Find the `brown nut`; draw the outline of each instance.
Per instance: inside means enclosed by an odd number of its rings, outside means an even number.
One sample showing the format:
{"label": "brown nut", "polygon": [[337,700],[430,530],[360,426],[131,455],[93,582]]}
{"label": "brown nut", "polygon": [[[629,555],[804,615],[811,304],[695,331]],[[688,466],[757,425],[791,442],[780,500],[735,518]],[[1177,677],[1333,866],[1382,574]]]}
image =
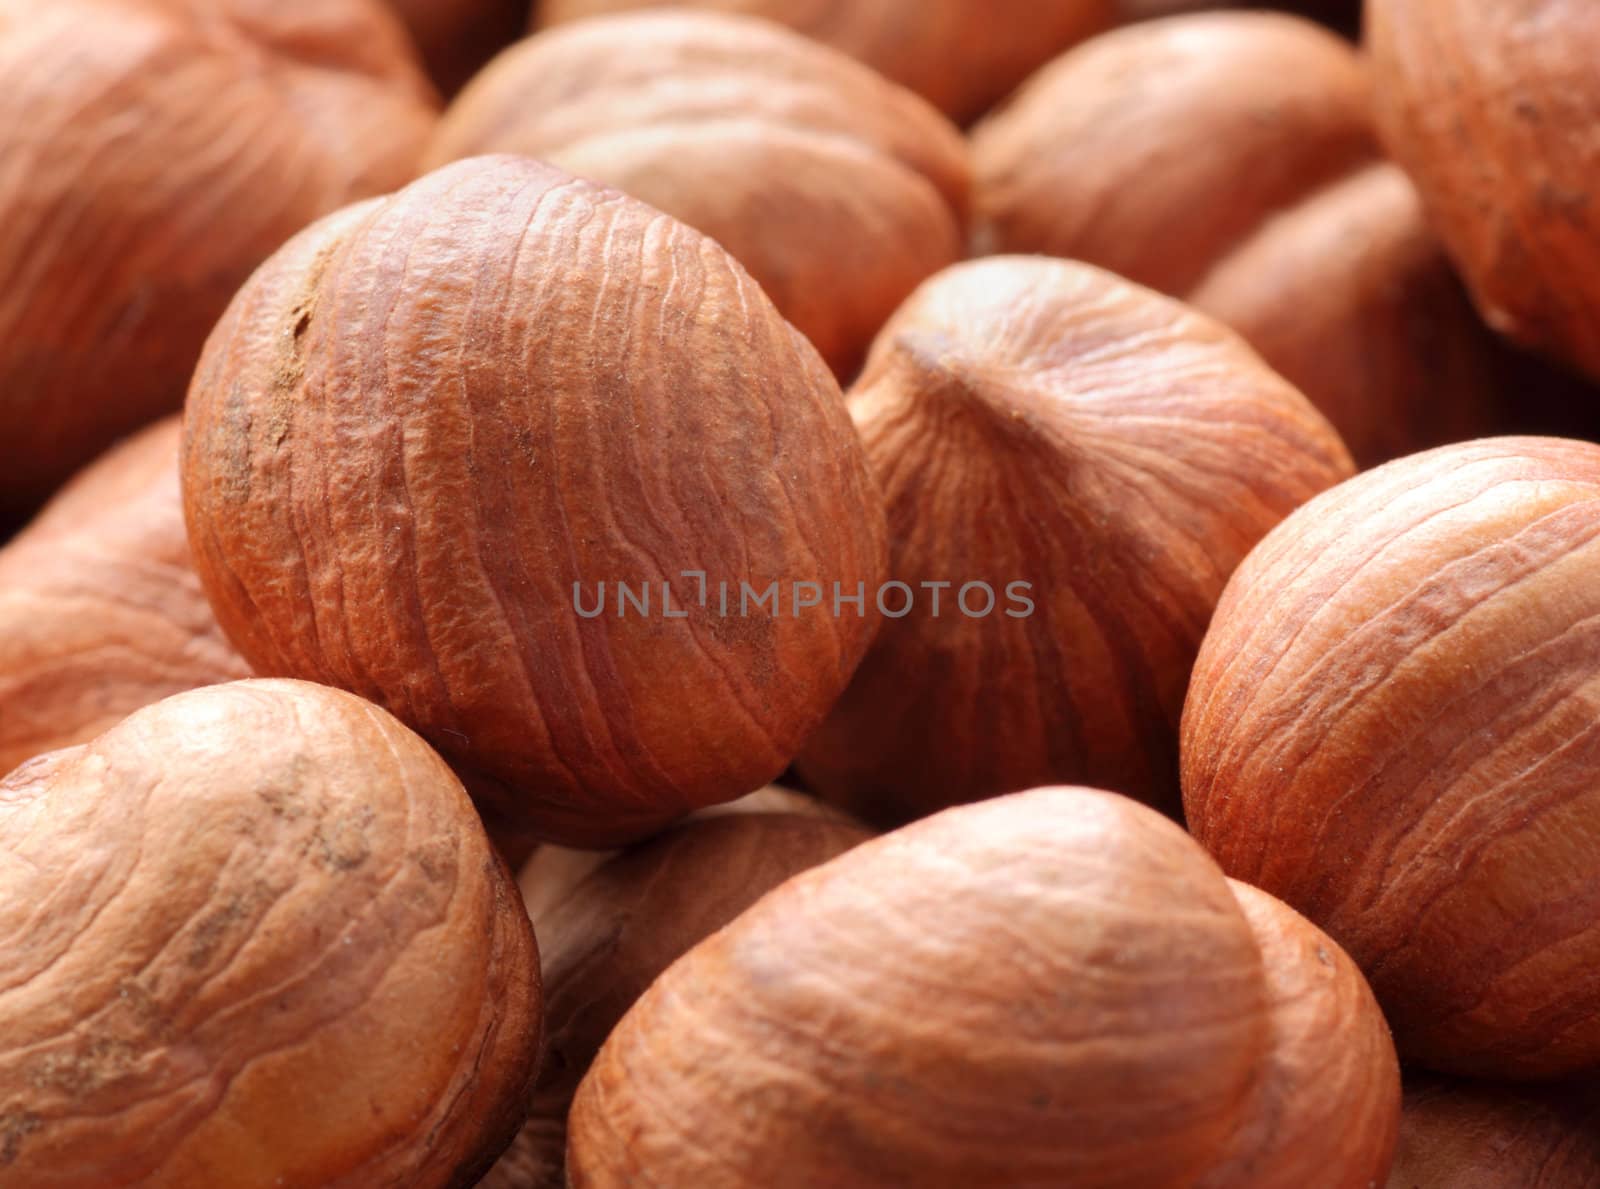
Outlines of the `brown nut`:
{"label": "brown nut", "polygon": [[1367,21],[1378,119],[1386,145],[1419,186],[1434,225],[1461,269],[1488,323],[1523,345],[1549,351],[1600,377],[1600,238],[1595,235],[1595,178],[1600,175],[1600,146],[1592,134],[1600,87],[1593,66],[1600,44],[1600,6],[1579,0],[1368,0]]}
{"label": "brown nut", "polygon": [[[854,0],[689,0],[692,7],[759,17],[787,26],[862,61],[883,76],[919,94],[953,118],[966,122],[1000,99],[1056,53],[1109,25],[1116,0],[990,0],[980,5],[968,0],[876,0],[869,4]],[[535,0],[535,21],[546,26],[607,13],[662,6],[667,0]]]}
{"label": "brown nut", "polygon": [[874,823],[897,823],[944,806],[1053,781],[1089,781],[1175,810],[1177,728],[1190,667],[1217,598],[1233,569],[1255,543],[1293,508],[1352,473],[1351,461],[1327,422],[1231,332],[1169,299],[1084,265],[1020,256],[971,262],[946,271],[924,285],[883,330],[850,404],[889,510],[891,579],[909,590],[886,589],[879,605],[889,617],[845,696],[802,753],[798,769],[815,792]]}
{"label": "brown nut", "polygon": [[[1273,1134],[1274,1121],[1255,1118],[1284,1008],[1296,1037],[1296,1008],[1272,999],[1257,935],[1226,880],[1179,826],[1123,797],[1082,789],[1044,789],[952,810],[868,843],[781,886],[671,966],[622,1019],[580,1087],[570,1120],[568,1174],[576,1189],[632,1184],[739,1186],[1112,1186],[1191,1185]],[[1333,1149],[1318,1184],[1344,1186],[1375,1164],[1326,1137],[1319,1146]],[[1326,1050],[1347,1044],[1343,1033],[1326,1034],[1308,1076],[1274,1083],[1316,1093],[1344,1082],[1311,1074],[1339,1066]],[[1291,1121],[1303,1114],[1296,1103],[1275,1103]],[[693,1142],[684,1143],[683,1120],[694,1119]]]}
{"label": "brown nut", "polygon": [[[869,843],[788,882],[674,964],[643,996],[609,1038],[579,1090],[569,1124],[569,1176],[576,1189],[626,1184],[630,1177],[671,1185],[788,1187],[1169,1184],[1199,1172],[1232,1131],[1267,1036],[1266,1001],[1257,943],[1224,878],[1176,825],[1126,799],[1080,790],[1043,790],[951,811]],[[685,1144],[679,1126],[696,1119],[694,1143]]]}
{"label": "brown nut", "polygon": [[178,407],[205,336],[233,293],[258,263],[307,222],[355,197],[386,190],[409,179],[434,118],[431,94],[393,17],[374,0],[112,0],[0,0],[0,158],[7,163],[0,188],[0,400],[6,431],[0,442],[0,504],[30,505],[124,433]]}
{"label": "brown nut", "polygon": [[878,328],[921,280],[963,256],[969,177],[965,143],[958,131],[925,103],[844,56],[767,22],[682,9],[581,22],[537,35],[498,58],[448,110],[428,155],[435,164],[487,152],[513,152],[541,158],[575,174],[618,187],[711,236],[744,265],[788,320],[803,332],[840,376],[853,374]]}
{"label": "brown nut", "polygon": [[314,1186],[468,1187],[517,1129],[535,1066],[539,1035],[538,953],[509,873],[492,853],[461,786],[434,752],[387,714],[343,692],[298,682],[245,681],[182,694],[141,710],[92,742],[39,757],[0,782],[0,935],[5,938],[6,994],[0,1004],[0,1180],[32,1189],[109,1189],[138,1185],[197,1189]]}
{"label": "brown nut", "polygon": [[1229,882],[1261,950],[1272,1027],[1267,1058],[1258,1072],[1246,1121],[1230,1144],[1229,1154],[1200,1181],[1200,1189],[1368,1189],[1381,1184],[1395,1154],[1401,1099],[1400,1069],[1389,1029],[1365,979],[1350,957],[1308,920],[1269,894],[1237,881]]}
{"label": "brown nut", "polygon": [[1308,21],[1273,13],[1205,13],[1130,26],[1095,38],[1051,63],[973,132],[979,242],[998,251],[1043,253],[1084,260],[1168,293],[1185,294],[1267,217],[1371,160],[1376,152],[1367,106],[1367,81],[1350,44]]}
{"label": "brown nut", "polygon": [[1325,412],[1363,465],[1493,429],[1493,337],[1478,319],[1424,219],[1415,194],[1397,170],[1377,164],[1364,72],[1352,45],[1302,19],[1268,13],[1211,13],[1154,22],[1099,37],[1053,63],[974,133],[978,243],[993,250],[1047,253],[1094,263],[1187,300],[1233,326]]}
{"label": "brown nut", "polygon": [[517,39],[525,26],[529,7],[528,0],[388,0],[411,34],[436,85],[444,94],[454,94],[497,52]]}
{"label": "brown nut", "polygon": [[1329,186],[1272,220],[1218,264],[1188,298],[1194,306],[1241,332],[1272,367],[1306,393],[1340,432],[1359,464],[1373,465],[1439,444],[1482,436],[1498,427],[1497,352],[1425,220],[1415,188],[1394,165],[1376,163]]}
{"label": "brown nut", "polygon": [[136,709],[187,689],[251,676],[249,668],[222,636],[192,567],[184,527],[177,466],[180,426],[171,416],[114,449],[66,486],[16,540],[0,551],[0,775],[33,756],[93,738]]}
{"label": "brown nut", "polygon": [[1189,825],[1229,873],[1278,895],[1325,929],[1363,968],[1387,1013],[1403,1055],[1438,1069],[1487,1075],[1550,1075],[1600,1066],[1600,888],[1594,877],[1593,840],[1600,827],[1600,732],[1593,712],[1600,647],[1600,446],[1555,439],[1507,438],[1446,447],[1389,464],[1327,492],[1288,518],[1251,553],[1229,583],[1197,660],[1182,724],[1182,778]]}
{"label": "brown nut", "polygon": [[507,804],[550,840],[597,846],[641,836],[698,806],[733,798],[777,776],[847,683],[877,624],[805,591],[877,587],[885,556],[882,506],[836,383],[810,345],[780,317],[740,266],[712,241],[637,201],[523,157],[478,158],[437,171],[388,200],[347,210],[298,236],[244,288],[209,343],[189,396],[184,457],[185,503],[197,567],[225,631],[258,672],[320,680],[386,705],[463,768],[514,790]]}
{"label": "brown nut", "polygon": [[685,951],[728,923],[768,891],[795,874],[833,858],[872,836],[864,828],[816,813],[803,798],[788,795],[795,808],[753,796],[734,803],[741,812],[711,812],[604,861],[546,906],[535,921],[540,936],[546,1009],[547,1055],[532,1097],[531,1118],[514,1143],[482,1183],[481,1189],[563,1189],[567,1115],[577,1086],[611,1030],[654,979]]}
{"label": "brown nut", "polygon": [[1408,1075],[1398,1151],[1387,1189],[1600,1189],[1600,1099],[1592,1087],[1536,1087],[1499,1085]]}

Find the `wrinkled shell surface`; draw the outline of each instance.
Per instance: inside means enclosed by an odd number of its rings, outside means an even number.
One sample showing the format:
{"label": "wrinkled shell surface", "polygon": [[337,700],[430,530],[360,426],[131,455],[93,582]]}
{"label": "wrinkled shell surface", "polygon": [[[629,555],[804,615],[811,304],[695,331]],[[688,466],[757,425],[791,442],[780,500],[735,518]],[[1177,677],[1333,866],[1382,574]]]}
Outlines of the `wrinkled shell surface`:
{"label": "wrinkled shell surface", "polygon": [[974,132],[975,203],[981,243],[1000,252],[1041,252],[1096,264],[1173,295],[1186,293],[1265,218],[1348,173],[1376,153],[1367,109],[1367,84],[1359,60],[1347,42],[1307,21],[1277,13],[1206,13],[1127,27],[1097,38],[1053,61]]}
{"label": "wrinkled shell surface", "polygon": [[1230,874],[1271,891],[1321,925],[1361,965],[1385,1009],[1403,1055],[1441,1069],[1482,1074],[1543,1075],[1600,1066],[1600,888],[1593,876],[1600,821],[1600,446],[1554,439],[1494,439],[1431,451],[1366,473],[1308,504],[1262,541],[1229,583],[1196,664],[1181,734],[1184,796],[1190,827]]}
{"label": "wrinkled shell surface", "polygon": [[[790,27],[866,63],[878,73],[914,91],[959,121],[973,118],[1009,92],[1055,54],[1110,24],[1114,14],[1114,0],[992,0],[977,5],[970,0],[777,0],[689,0],[696,7],[764,18]],[[536,21],[546,25],[613,12],[662,6],[668,0],[535,0]]]}
{"label": "wrinkled shell surface", "polygon": [[1232,1156],[1206,1175],[1201,1189],[1366,1189],[1381,1184],[1393,1158],[1399,1122],[1401,1090],[1399,1066],[1388,1028],[1363,975],[1347,955],[1321,931],[1281,901],[1249,885],[1232,881],[1233,890],[1260,946],[1271,1017],[1270,1055],[1258,1074],[1249,1121],[1233,1139]]}
{"label": "wrinkled shell surface", "polygon": [[[802,753],[800,771],[814,790],[869,820],[896,822],[958,802],[1055,781],[1091,782],[1175,808],[1177,728],[1190,666],[1227,577],[1254,544],[1293,508],[1351,473],[1351,462],[1328,424],[1230,331],[1168,299],[1087,266],[1037,258],[994,258],[949,269],[923,286],[882,332],[850,404],[889,510],[892,579],[909,585],[918,596],[909,615],[886,619],[868,658],[834,713]],[[956,586],[944,591],[937,617],[926,582],[989,583],[996,603],[987,617],[962,612]],[[1033,611],[1006,594],[1013,582],[1028,582]],[[979,612],[988,600],[975,588],[967,607]],[[885,609],[901,611],[905,596],[890,592]]]}
{"label": "wrinkled shell surface", "polygon": [[0,0],[0,231],[0,441],[0,504],[30,504],[122,434],[177,407],[206,335],[250,270],[306,223],[357,196],[384,191],[409,180],[434,118],[431,95],[394,18],[374,0]]}
{"label": "wrinkled shell surface", "polygon": [[459,89],[491,56],[518,38],[527,20],[528,0],[388,0],[389,5],[397,12],[417,46],[432,78],[447,95]]}
{"label": "wrinkled shell surface", "polygon": [[1227,256],[1189,296],[1190,303],[1240,332],[1274,369],[1301,389],[1334,424],[1360,464],[1373,465],[1425,448],[1486,435],[1496,427],[1495,356],[1492,343],[1426,222],[1415,188],[1395,166],[1379,163],[1352,174],[1273,219]]}
{"label": "wrinkled shell surface", "polygon": [[[682,958],[651,986],[608,1040],[578,1093],[570,1123],[569,1176],[577,1188],[626,1184],[699,1187],[1056,1185],[1123,1186],[1194,1183],[1236,1127],[1268,1035],[1266,995],[1255,938],[1223,877],[1176,825],[1124,798],[1081,790],[1040,790],[951,811],[871,842],[791,880]],[[682,1126],[691,1118],[695,1142],[684,1144]]]}
{"label": "wrinkled shell surface", "polygon": [[530,39],[502,56],[449,108],[429,155],[437,163],[488,152],[513,152],[541,158],[575,174],[616,186],[713,237],[744,265],[779,309],[843,376],[854,372],[878,328],[921,280],[962,257],[969,179],[965,145],[958,131],[925,103],[842,55],[765,22],[688,10],[630,15],[558,28]]}
{"label": "wrinkled shell surface", "polygon": [[492,853],[462,788],[439,758],[390,716],[350,695],[298,682],[241,682],[182,694],[136,713],[91,743],[41,757],[0,782],[0,927],[7,953],[0,1007],[0,1181],[42,1189],[154,1185],[198,1189],[292,1186],[467,1186],[516,1129],[532,1075],[539,1035],[538,958],[512,879]]}
{"label": "wrinkled shell surface", "polygon": [[0,551],[0,774],[35,756],[94,737],[136,709],[186,689],[250,676],[250,669],[225,640],[192,568],[184,527],[178,477],[179,422],[175,416],[149,428],[97,462],[64,489],[17,540]]}
{"label": "wrinkled shell surface", "polygon": [[1408,1075],[1399,1149],[1387,1189],[1597,1189],[1600,1185],[1600,1105],[1591,1089],[1515,1087],[1420,1077],[1411,1085]]}
{"label": "wrinkled shell surface", "polygon": [[1594,113],[1600,94],[1594,63],[1600,51],[1600,7],[1587,0],[1368,0],[1367,21],[1380,126],[1387,146],[1418,183],[1434,224],[1458,263],[1489,323],[1524,345],[1550,351],[1600,377],[1600,226],[1595,190],[1600,174],[1600,137],[1596,137]]}
{"label": "wrinkled shell surface", "polygon": [[[465,769],[511,787],[510,806],[552,840],[600,845],[642,835],[697,806],[733,798],[776,777],[846,684],[877,625],[824,603],[791,615],[793,582],[876,588],[884,561],[882,509],[838,388],[814,350],[776,313],[744,271],[714,242],[634,200],[528,159],[495,156],[447,166],[386,201],[347,210],[300,235],[243,289],[210,342],[190,393],[185,440],[185,502],[196,562],[224,629],[259,672],[319,679],[389,707]],[[782,615],[739,602],[743,582],[758,594],[780,582]],[[618,602],[617,582],[654,592],[649,616]],[[610,600],[594,619],[577,612],[594,610],[602,582]],[[708,597],[701,606],[698,581],[682,571],[705,571]],[[672,583],[672,619],[663,612],[661,583]],[[720,612],[719,582],[733,592],[727,616]]]}
{"label": "wrinkled shell surface", "polygon": [[756,803],[748,811],[693,820],[604,862],[541,914],[537,922],[543,962],[547,1043],[545,1062],[533,1094],[532,1117],[513,1145],[482,1184],[482,1189],[563,1189],[566,1119],[574,1092],[601,1045],[630,1006],[677,957],[724,925],[785,879],[835,857],[871,836],[865,829],[808,812],[769,812]]}

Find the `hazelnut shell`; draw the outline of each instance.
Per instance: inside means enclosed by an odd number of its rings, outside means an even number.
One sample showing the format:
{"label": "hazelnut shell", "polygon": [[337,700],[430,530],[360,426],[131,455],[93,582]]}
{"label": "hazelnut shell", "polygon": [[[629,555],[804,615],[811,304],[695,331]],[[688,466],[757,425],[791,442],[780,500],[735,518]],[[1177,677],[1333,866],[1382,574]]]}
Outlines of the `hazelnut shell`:
{"label": "hazelnut shell", "polygon": [[1600,1189],[1600,1096],[1588,1085],[1524,1086],[1472,1082],[1421,1075],[1408,1077],[1397,1157],[1388,1184],[1389,1189],[1583,1189]]}
{"label": "hazelnut shell", "polygon": [[448,110],[428,155],[435,164],[488,152],[522,153],[623,190],[710,235],[745,266],[787,319],[808,337],[838,374],[853,375],[874,333],[919,282],[963,255],[969,176],[965,143],[957,130],[924,102],[843,55],[764,21],[685,9],[579,22],[535,36],[498,58]]}
{"label": "hazelnut shell", "polygon": [[1396,166],[1381,162],[1359,169],[1276,216],[1219,262],[1188,298],[1192,305],[1239,331],[1274,369],[1302,390],[1338,429],[1358,463],[1367,467],[1438,445],[1493,433],[1501,420],[1501,360],[1491,333],[1482,325],[1427,221],[1414,187]]}
{"label": "hazelnut shell", "polygon": [[1361,965],[1386,1011],[1403,1057],[1446,1071],[1499,1076],[1550,1076],[1600,1065],[1600,887],[1593,878],[1593,838],[1600,829],[1600,740],[1593,711],[1600,634],[1600,446],[1558,439],[1504,438],[1444,447],[1366,472],[1306,505],[1265,538],[1231,579],[1200,650],[1182,722],[1182,779],[1189,826],[1229,873],[1278,895],[1327,931]]}
{"label": "hazelnut shell", "polygon": [[0,1],[0,157],[7,163],[0,193],[0,415],[8,429],[0,440],[0,505],[33,506],[62,480],[128,431],[177,408],[207,332],[254,267],[307,222],[357,197],[390,189],[410,179],[434,119],[434,100],[395,18],[376,0],[16,0]]}
{"label": "hazelnut shell", "polygon": [[833,858],[872,836],[864,828],[817,813],[796,796],[794,810],[748,799],[701,814],[666,833],[604,860],[536,917],[541,944],[547,1044],[545,1061],[532,1096],[531,1118],[511,1147],[481,1185],[481,1189],[563,1189],[567,1117],[575,1090],[604,1041],[631,1005],[676,958],[717,930],[787,878]]}
{"label": "hazelnut shell", "polygon": [[1359,59],[1347,42],[1315,24],[1283,13],[1199,13],[1135,25],[1096,37],[1050,63],[972,133],[978,245],[999,252],[1035,252],[1082,260],[1171,294],[1184,295],[1265,219],[1376,156],[1368,108],[1368,84]]}
{"label": "hazelnut shell", "polygon": [[1379,124],[1385,144],[1422,191],[1432,223],[1453,255],[1489,324],[1524,346],[1546,350],[1600,378],[1600,237],[1596,236],[1594,182],[1600,171],[1600,147],[1592,133],[1600,88],[1593,65],[1600,48],[1600,6],[1581,0],[1368,0],[1366,30]]}
{"label": "hazelnut shell", "polygon": [[[671,966],[623,1018],[580,1086],[569,1124],[568,1175],[575,1189],[640,1181],[701,1187],[1058,1185],[1121,1186],[1194,1183],[1235,1129],[1268,1034],[1266,994],[1255,937],[1224,878],[1178,826],[1126,799],[1101,792],[1043,789],[950,811],[870,842],[784,884]],[[684,1143],[684,1120],[693,1120],[694,1142]]]}
{"label": "hazelnut shell", "polygon": [[[968,0],[766,0],[691,0],[691,6],[763,18],[784,25],[860,60],[881,75],[920,94],[955,119],[967,121],[1004,96],[1058,52],[1109,25],[1114,15],[1114,0],[990,0],[980,5]],[[663,0],[536,0],[535,21],[548,25],[615,12],[661,6]]]}
{"label": "hazelnut shell", "polygon": [[92,739],[134,710],[187,689],[251,676],[249,668],[223,637],[192,567],[184,526],[178,476],[179,422],[170,416],[115,448],[67,485],[16,540],[0,550],[0,775],[35,755]]}
{"label": "hazelnut shell", "polygon": [[[778,775],[848,682],[877,624],[872,617],[822,604],[795,612],[792,584],[875,589],[885,560],[882,507],[836,383],[810,345],[780,317],[742,268],[711,240],[640,202],[528,158],[473,158],[433,173],[387,200],[351,208],[305,231],[256,274],[212,335],[189,395],[184,452],[185,509],[198,569],[224,630],[259,673],[307,678],[351,690],[389,708],[461,767],[476,795],[500,787],[499,808],[553,841],[602,846],[642,836],[697,807],[738,796]],[[738,602],[746,585],[758,595],[777,585],[782,614]],[[653,594],[650,613],[621,601],[616,583]],[[719,583],[733,591],[727,614],[720,609]],[[603,582],[611,600],[594,613]]]}
{"label": "hazelnut shell", "polygon": [[39,757],[0,782],[0,934],[7,938],[7,991],[0,1009],[0,1180],[38,1188],[159,1185],[182,1189],[294,1185],[467,1187],[516,1131],[536,1063],[539,1035],[538,954],[513,881],[489,846],[462,787],[433,751],[386,713],[343,692],[298,682],[244,681],[181,694],[139,711],[92,742]]}
{"label": "hazelnut shell", "polygon": [[1271,895],[1244,883],[1229,881],[1260,947],[1272,1027],[1266,1060],[1258,1072],[1247,1120],[1231,1141],[1228,1155],[1200,1181],[1200,1189],[1304,1189],[1367,1189],[1381,1183],[1392,1162],[1397,1139],[1401,1094],[1400,1069],[1388,1027],[1364,977],[1349,956],[1308,920]]}
{"label": "hazelnut shell", "polygon": [[[1352,473],[1349,455],[1325,420],[1232,332],[1172,300],[1085,265],[1039,258],[997,257],[956,266],[925,283],[885,327],[851,396],[851,410],[887,504],[891,546],[890,579],[911,589],[884,596],[885,623],[853,683],[800,757],[799,772],[816,793],[873,823],[895,824],[948,805],[1055,781],[1092,782],[1175,810],[1177,728],[1190,666],[1227,577],[1255,543],[1295,507]],[[930,583],[949,583],[936,614]]]}

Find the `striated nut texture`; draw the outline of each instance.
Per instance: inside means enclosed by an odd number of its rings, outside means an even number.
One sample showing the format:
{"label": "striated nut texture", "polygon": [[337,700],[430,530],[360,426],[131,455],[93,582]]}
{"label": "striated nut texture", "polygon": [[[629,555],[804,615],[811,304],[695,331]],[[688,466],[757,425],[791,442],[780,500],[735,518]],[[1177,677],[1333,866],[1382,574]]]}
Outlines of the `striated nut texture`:
{"label": "striated nut texture", "polygon": [[0,0],[0,162],[0,415],[8,428],[0,442],[0,505],[30,506],[122,434],[178,407],[206,334],[251,269],[308,222],[356,197],[389,189],[410,179],[434,118],[433,97],[393,16],[375,0]]}
{"label": "striated nut texture", "polygon": [[1600,177],[1600,141],[1593,132],[1600,87],[1593,65],[1600,48],[1600,7],[1587,0],[1368,0],[1366,37],[1372,60],[1377,113],[1385,144],[1416,181],[1434,223],[1490,324],[1523,345],[1546,350],[1600,377],[1600,239],[1595,189]]}
{"label": "striated nut texture", "polygon": [[850,404],[888,508],[892,579],[909,589],[885,593],[882,631],[845,696],[801,755],[800,772],[818,793],[870,821],[896,823],[952,804],[1056,781],[1091,782],[1175,809],[1177,728],[1190,666],[1227,577],[1254,544],[1295,507],[1352,473],[1351,461],[1327,422],[1233,333],[1171,300],[1087,266],[1039,258],[991,258],[950,269],[926,283],[883,329]]}
{"label": "striated nut texture", "polygon": [[1310,922],[1277,899],[1244,883],[1229,881],[1260,947],[1272,1028],[1267,1059],[1259,1069],[1246,1122],[1229,1145],[1228,1155],[1200,1181],[1201,1189],[1366,1189],[1381,1184],[1395,1152],[1401,1100],[1400,1069],[1388,1027],[1365,979],[1349,956]]}
{"label": "striated nut texture", "polygon": [[357,1188],[469,1187],[516,1130],[534,1070],[539,1036],[538,956],[513,881],[491,850],[461,786],[434,752],[386,713],[343,692],[298,682],[247,681],[182,694],[141,710],[90,743],[41,756],[0,783],[0,936],[6,973],[0,1003],[0,1181],[40,1189],[108,1189],[142,1184],[187,1189],[313,1185]]}
{"label": "striated nut texture", "polygon": [[1387,1186],[1395,1189],[1600,1189],[1600,1101],[1592,1086],[1533,1087],[1501,1085],[1408,1075],[1398,1153]]}
{"label": "striated nut texture", "polygon": [[[1111,24],[1115,0],[990,0],[978,5],[969,0],[792,0],[689,0],[689,6],[763,18],[789,27],[861,61],[885,77],[917,93],[957,120],[969,120],[1003,97],[1058,52]],[[614,12],[663,6],[668,0],[535,0],[535,23],[549,25]]]}
{"label": "striated nut texture", "polygon": [[685,10],[581,22],[537,35],[500,57],[448,110],[429,154],[436,163],[487,152],[513,152],[541,158],[578,175],[616,186],[709,235],[743,264],[777,306],[841,375],[853,374],[878,328],[921,280],[962,257],[969,179],[965,144],[958,131],[925,103],[842,55],[763,21]]}
{"label": "striated nut texture", "polygon": [[549,840],[602,845],[641,836],[698,806],[733,798],[777,776],[847,683],[877,626],[871,614],[834,613],[831,591],[877,587],[885,556],[882,506],[836,383],[810,345],[780,317],[742,268],[711,240],[635,200],[526,158],[490,157],[450,165],[385,201],[352,208],[306,231],[255,275],[211,338],[189,395],[184,464],[186,511],[198,569],[225,631],[260,673],[319,679],[389,707],[468,773],[509,787],[508,806]]}
{"label": "striated nut texture", "polygon": [[1278,895],[1325,929],[1362,966],[1390,1020],[1403,1056],[1439,1069],[1486,1075],[1548,1076],[1600,1066],[1600,884],[1594,877],[1594,840],[1600,833],[1600,725],[1600,446],[1558,439],[1510,438],[1445,447],[1386,465],[1325,493],[1290,517],[1251,553],[1227,587],[1196,664],[1182,724],[1182,778],[1189,825],[1229,873]]}
{"label": "striated nut texture", "polygon": [[[863,845],[786,883],[669,968],[621,1021],[579,1089],[570,1122],[568,1175],[576,1189],[622,1185],[789,1186],[1157,1185],[1193,1183],[1239,1125],[1269,1034],[1266,993],[1255,936],[1221,874],[1176,825],[1124,798],[1082,790],[1042,790],[951,811]],[[684,1143],[685,1119],[694,1119],[694,1142]]]}
{"label": "striated nut texture", "polygon": [[66,486],[15,541],[0,550],[0,775],[33,756],[93,738],[136,709],[187,689],[250,676],[250,669],[223,637],[192,567],[184,527],[178,475],[179,422],[171,416],[114,449]]}
{"label": "striated nut texture", "polygon": [[543,963],[547,1045],[544,1065],[533,1093],[531,1118],[514,1143],[482,1183],[482,1189],[564,1189],[565,1124],[574,1092],[601,1045],[631,1005],[672,962],[789,877],[831,859],[871,837],[861,826],[818,814],[813,802],[797,797],[771,807],[755,796],[721,807],[604,861],[536,917]]}

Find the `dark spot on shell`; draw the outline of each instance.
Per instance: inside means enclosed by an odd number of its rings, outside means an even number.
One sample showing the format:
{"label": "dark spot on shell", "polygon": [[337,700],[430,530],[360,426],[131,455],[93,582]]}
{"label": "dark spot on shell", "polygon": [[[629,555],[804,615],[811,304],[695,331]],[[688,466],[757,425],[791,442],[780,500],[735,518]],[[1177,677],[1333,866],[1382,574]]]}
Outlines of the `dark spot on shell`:
{"label": "dark spot on shell", "polygon": [[0,1165],[8,1165],[14,1162],[19,1154],[23,1140],[41,1128],[42,1122],[37,1115],[27,1111],[9,1110],[0,1114]]}

